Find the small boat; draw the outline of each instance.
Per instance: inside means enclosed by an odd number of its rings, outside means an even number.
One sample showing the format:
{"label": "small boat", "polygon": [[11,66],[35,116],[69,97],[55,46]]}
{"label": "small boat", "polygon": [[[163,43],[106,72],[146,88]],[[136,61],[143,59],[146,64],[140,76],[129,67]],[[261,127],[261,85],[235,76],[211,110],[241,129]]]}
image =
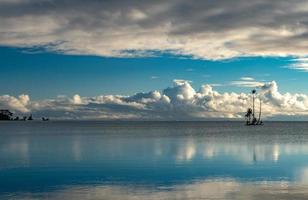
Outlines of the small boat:
{"label": "small boat", "polygon": [[42,121],[49,121],[49,118],[42,117]]}
{"label": "small boat", "polygon": [[26,120],[31,121],[33,120],[32,113],[28,118],[28,119]]}
{"label": "small boat", "polygon": [[256,89],[252,90],[253,103],[253,107],[252,108],[248,108],[246,113],[245,116],[246,120],[246,124],[247,126],[254,125],[263,125],[263,121],[261,119],[261,113],[262,103],[260,97],[259,100],[260,104],[259,108],[258,119],[256,118],[255,111],[255,102],[256,94],[256,90],[254,90]]}

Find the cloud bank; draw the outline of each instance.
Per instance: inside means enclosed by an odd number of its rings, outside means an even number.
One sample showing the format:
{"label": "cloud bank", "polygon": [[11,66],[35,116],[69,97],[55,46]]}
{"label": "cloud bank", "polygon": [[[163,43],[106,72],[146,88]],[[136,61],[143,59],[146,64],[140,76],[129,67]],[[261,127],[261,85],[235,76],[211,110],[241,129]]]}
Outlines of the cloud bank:
{"label": "cloud bank", "polygon": [[[111,95],[104,95],[93,97],[82,97],[77,94],[72,97],[60,96],[54,99],[48,99],[36,101],[31,101],[29,95],[21,95],[17,98],[12,96],[6,95],[0,96],[0,108],[10,109],[20,115],[32,113],[37,117],[47,116],[56,119],[96,119],[111,120],[115,119],[136,120],[201,120],[223,118],[242,118],[247,108],[251,107],[252,99],[251,94],[229,92],[231,93],[220,93],[214,90],[212,86],[207,84],[201,86],[199,90],[194,89],[189,81],[183,80],[174,80],[174,85],[161,91],[142,92],[131,96]],[[284,116],[304,116],[308,115],[308,96],[304,94],[300,94],[280,93],[276,82],[272,81],[258,86],[258,96],[263,102],[262,107],[263,117]]]}
{"label": "cloud bank", "polygon": [[222,59],[243,56],[284,56],[288,55],[303,56],[307,55],[308,19],[308,2],[304,0],[274,1],[263,0],[251,1],[240,0],[230,1],[226,0],[218,1],[201,0],[188,1],[182,0],[160,1],[144,1],[128,0],[124,2],[119,0],[108,1],[86,0],[0,0],[0,45],[24,47],[43,46],[49,50],[71,54],[87,54],[105,56],[125,57],[130,56],[145,56],[157,51],[165,51],[180,55],[186,55],[204,59]]}

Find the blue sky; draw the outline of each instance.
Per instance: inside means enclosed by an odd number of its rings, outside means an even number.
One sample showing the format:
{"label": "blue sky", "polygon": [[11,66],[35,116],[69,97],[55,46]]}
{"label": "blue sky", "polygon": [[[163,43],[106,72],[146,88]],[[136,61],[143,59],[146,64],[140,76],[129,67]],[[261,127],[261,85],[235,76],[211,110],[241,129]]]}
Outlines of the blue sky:
{"label": "blue sky", "polygon": [[254,1],[240,0],[222,0],[218,1],[196,0],[147,1],[125,0],[102,1],[92,0],[47,0],[0,0],[0,89],[0,108],[10,109],[17,114],[31,113],[35,116],[47,116],[63,119],[114,119],[155,120],[202,120],[212,118],[242,118],[247,108],[251,106],[252,97],[249,93],[252,88],[256,88],[258,97],[263,103],[264,117],[291,118],[308,119],[308,89],[306,88],[308,72],[308,2],[300,0],[278,1],[258,0]]}
{"label": "blue sky", "polygon": [[279,85],[281,92],[302,93],[308,93],[308,89],[304,86],[308,84],[307,73],[285,67],[291,64],[292,57],[256,57],[238,58],[214,61],[177,56],[164,54],[153,57],[131,58],[112,58],[96,56],[74,55],[66,55],[43,51],[30,52],[31,49],[20,48],[0,47],[0,53],[1,65],[0,72],[2,75],[0,82],[0,90],[2,94],[18,95],[23,94],[30,94],[33,99],[53,98],[59,95],[73,95],[77,93],[83,96],[91,96],[112,94],[131,95],[135,93],[145,91],[160,90],[172,85],[173,79],[182,79],[192,81],[192,85],[197,89],[203,84],[212,84],[218,92],[248,92],[250,88],[232,86],[229,82],[238,80],[242,77],[252,77],[258,81],[265,82],[275,80]]}

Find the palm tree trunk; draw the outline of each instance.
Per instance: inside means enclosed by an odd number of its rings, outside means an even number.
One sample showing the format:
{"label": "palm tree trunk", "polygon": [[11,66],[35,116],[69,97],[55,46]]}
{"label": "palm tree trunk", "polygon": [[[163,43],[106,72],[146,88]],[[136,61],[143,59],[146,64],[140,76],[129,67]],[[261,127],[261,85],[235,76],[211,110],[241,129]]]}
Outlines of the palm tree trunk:
{"label": "palm tree trunk", "polygon": [[261,117],[261,98],[260,101],[260,107],[258,121],[258,125],[260,123]]}
{"label": "palm tree trunk", "polygon": [[254,120],[255,117],[255,97],[253,93],[253,113],[252,114]]}

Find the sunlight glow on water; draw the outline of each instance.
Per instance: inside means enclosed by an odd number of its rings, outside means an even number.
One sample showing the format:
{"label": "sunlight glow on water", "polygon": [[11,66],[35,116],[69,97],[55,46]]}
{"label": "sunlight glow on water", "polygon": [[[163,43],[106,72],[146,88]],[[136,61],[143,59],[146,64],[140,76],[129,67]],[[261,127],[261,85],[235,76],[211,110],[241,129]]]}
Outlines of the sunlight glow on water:
{"label": "sunlight glow on water", "polygon": [[237,122],[49,122],[45,123],[41,122],[0,122],[0,199],[198,199],[202,198],[209,199],[302,199],[308,196],[308,127],[308,123],[296,122],[269,122],[259,127],[247,127]]}

